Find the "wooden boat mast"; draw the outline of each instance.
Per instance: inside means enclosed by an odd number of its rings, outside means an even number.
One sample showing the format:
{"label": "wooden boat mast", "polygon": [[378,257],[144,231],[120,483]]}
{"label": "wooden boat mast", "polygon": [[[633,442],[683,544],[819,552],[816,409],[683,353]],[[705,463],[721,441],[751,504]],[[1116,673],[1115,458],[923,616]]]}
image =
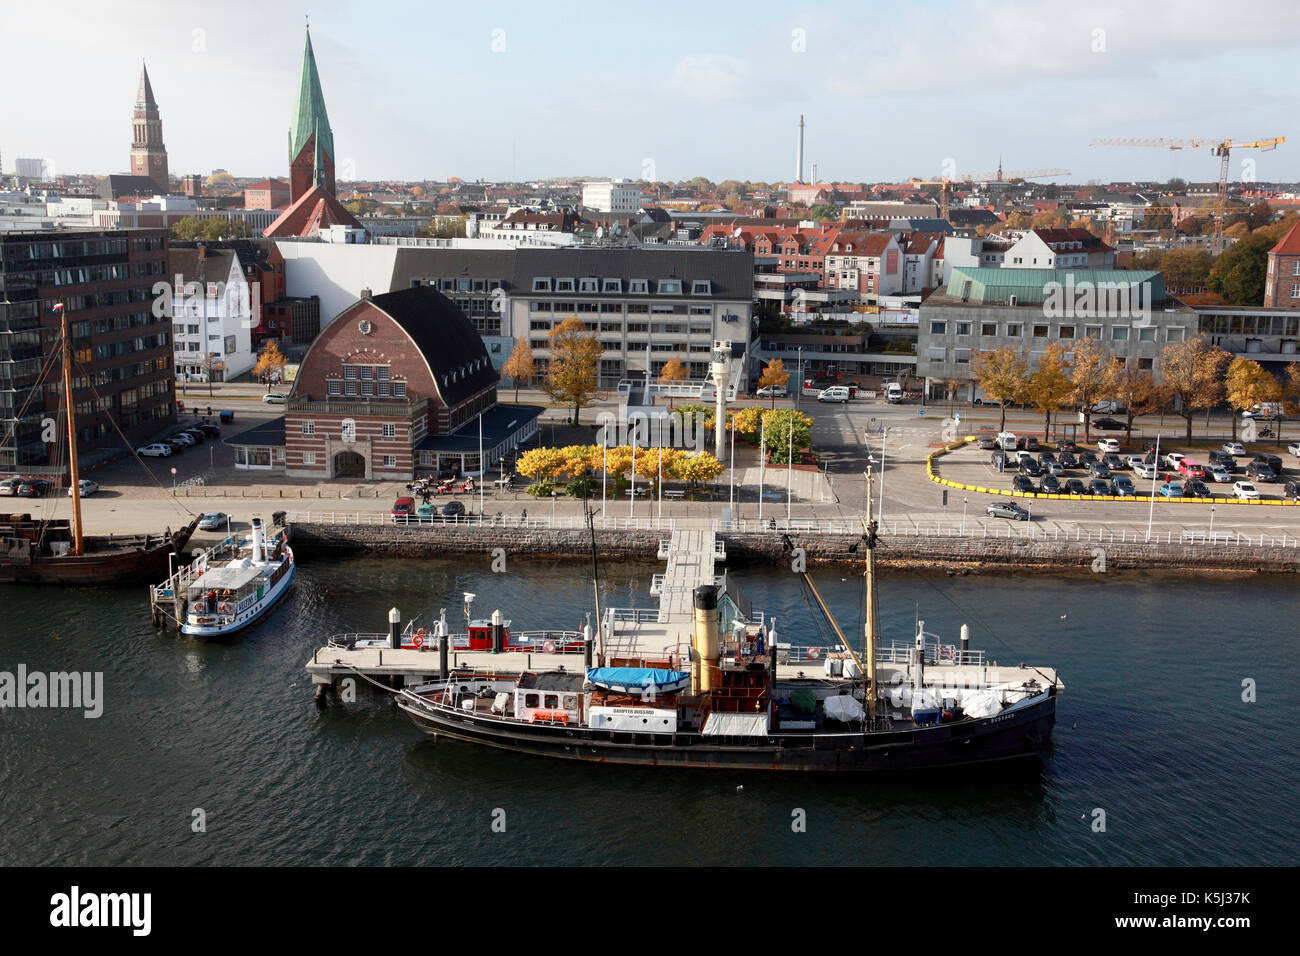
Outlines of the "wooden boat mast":
{"label": "wooden boat mast", "polygon": [[54,308],[61,318],[63,391],[66,411],[72,504],[72,529],[73,533],[72,554],[79,556],[84,553],[77,446],[77,437],[73,395],[72,350],[69,320],[63,303],[56,303]]}
{"label": "wooden boat mast", "polygon": [[865,674],[867,683],[864,695],[864,706],[869,724],[875,721],[877,700],[876,679],[876,644],[878,637],[878,622],[874,554],[877,538],[877,523],[871,516],[872,494],[872,478],[869,469],[866,475],[866,506],[863,518],[864,540],[866,551],[864,573],[865,586],[864,593],[865,606],[864,611],[864,650],[866,658]]}

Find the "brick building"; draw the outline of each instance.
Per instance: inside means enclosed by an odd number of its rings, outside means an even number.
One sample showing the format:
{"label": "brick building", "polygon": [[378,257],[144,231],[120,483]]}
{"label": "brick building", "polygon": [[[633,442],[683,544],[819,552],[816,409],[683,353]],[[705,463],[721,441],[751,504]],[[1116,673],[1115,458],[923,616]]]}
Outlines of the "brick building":
{"label": "brick building", "polygon": [[1267,258],[1267,270],[1264,306],[1268,308],[1300,308],[1300,221],[1279,240],[1269,252]]}
{"label": "brick building", "polygon": [[63,399],[57,376],[38,387],[45,358],[60,347],[60,319],[53,305],[63,303],[69,318],[74,355],[73,379],[79,450],[122,445],[119,428],[131,443],[151,438],[175,419],[170,318],[154,314],[154,283],[167,280],[167,234],[162,230],[64,232],[54,235],[26,232],[0,233],[0,421],[0,470],[33,470],[52,465],[49,446],[41,441],[42,418],[57,415]]}
{"label": "brick building", "polygon": [[151,192],[165,195],[170,192],[167,154],[162,135],[160,114],[146,69],[143,64],[133,116],[133,139],[130,153],[131,175],[149,180],[153,186]]}
{"label": "brick building", "polygon": [[479,473],[478,434],[482,424],[484,456],[490,464],[536,433],[536,406],[497,406],[498,375],[474,326],[450,300],[426,285],[358,300],[330,323],[307,352],[296,377],[284,419],[231,438],[238,467],[284,469],[289,476],[325,478],[408,479],[415,473],[450,469]]}

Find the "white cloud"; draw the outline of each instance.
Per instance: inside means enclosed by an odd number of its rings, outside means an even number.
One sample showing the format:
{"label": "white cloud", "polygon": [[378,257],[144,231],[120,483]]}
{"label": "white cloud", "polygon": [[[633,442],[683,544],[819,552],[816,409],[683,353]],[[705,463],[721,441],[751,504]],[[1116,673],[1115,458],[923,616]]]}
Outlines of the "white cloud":
{"label": "white cloud", "polygon": [[751,70],[747,61],[737,57],[720,54],[703,54],[683,57],[674,64],[669,79],[669,88],[677,96],[701,105],[715,105],[740,101],[747,98],[752,89]]}

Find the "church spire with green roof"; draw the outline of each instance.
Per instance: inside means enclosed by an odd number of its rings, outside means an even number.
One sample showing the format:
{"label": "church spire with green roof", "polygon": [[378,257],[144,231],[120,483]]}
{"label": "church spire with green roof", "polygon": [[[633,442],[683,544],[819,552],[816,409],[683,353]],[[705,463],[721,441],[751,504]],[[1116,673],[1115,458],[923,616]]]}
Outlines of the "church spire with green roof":
{"label": "church spire with green roof", "polygon": [[333,139],[311,41],[310,32],[308,28],[303,56],[297,96],[289,132],[289,153],[291,165],[291,196],[294,200],[317,184],[333,193],[335,160]]}

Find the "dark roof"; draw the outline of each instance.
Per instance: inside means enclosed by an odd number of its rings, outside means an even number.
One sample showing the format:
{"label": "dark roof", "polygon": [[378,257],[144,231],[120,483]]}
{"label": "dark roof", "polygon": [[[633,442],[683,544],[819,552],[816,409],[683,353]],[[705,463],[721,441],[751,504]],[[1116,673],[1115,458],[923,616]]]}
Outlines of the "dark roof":
{"label": "dark roof", "polygon": [[[482,443],[484,448],[490,450],[540,416],[544,409],[540,406],[504,404],[496,406],[482,414]],[[419,451],[458,452],[476,452],[479,446],[479,418],[474,418],[450,435],[425,437],[415,448]]]}
{"label": "dark roof", "polygon": [[430,286],[417,286],[372,297],[369,302],[395,320],[409,335],[426,360],[435,378],[439,394],[447,405],[454,406],[499,381],[483,341],[470,321],[454,303]]}
{"label": "dark roof", "polygon": [[995,223],[1000,221],[997,215],[990,210],[974,209],[951,209],[948,219],[954,225],[981,225]]}
{"label": "dark roof", "polygon": [[276,447],[285,445],[285,415],[277,418],[234,435],[223,437],[223,444],[232,445],[268,447]]}
{"label": "dark roof", "polygon": [[151,197],[167,191],[150,177],[129,175],[109,174],[99,188],[99,197],[107,199],[116,199],[123,196],[146,196]]}
{"label": "dark roof", "polygon": [[233,250],[206,248],[204,257],[200,257],[198,243],[192,248],[169,247],[168,252],[168,277],[180,275],[185,282],[224,282],[229,275],[236,254]]}
{"label": "dark roof", "polygon": [[195,240],[169,241],[168,247],[169,253],[181,249],[196,249],[200,245],[207,246],[209,256],[215,250],[233,250],[238,256],[242,265],[256,264],[263,267],[267,266],[271,251],[276,247],[273,240],[254,238],[235,238],[223,240]]}

